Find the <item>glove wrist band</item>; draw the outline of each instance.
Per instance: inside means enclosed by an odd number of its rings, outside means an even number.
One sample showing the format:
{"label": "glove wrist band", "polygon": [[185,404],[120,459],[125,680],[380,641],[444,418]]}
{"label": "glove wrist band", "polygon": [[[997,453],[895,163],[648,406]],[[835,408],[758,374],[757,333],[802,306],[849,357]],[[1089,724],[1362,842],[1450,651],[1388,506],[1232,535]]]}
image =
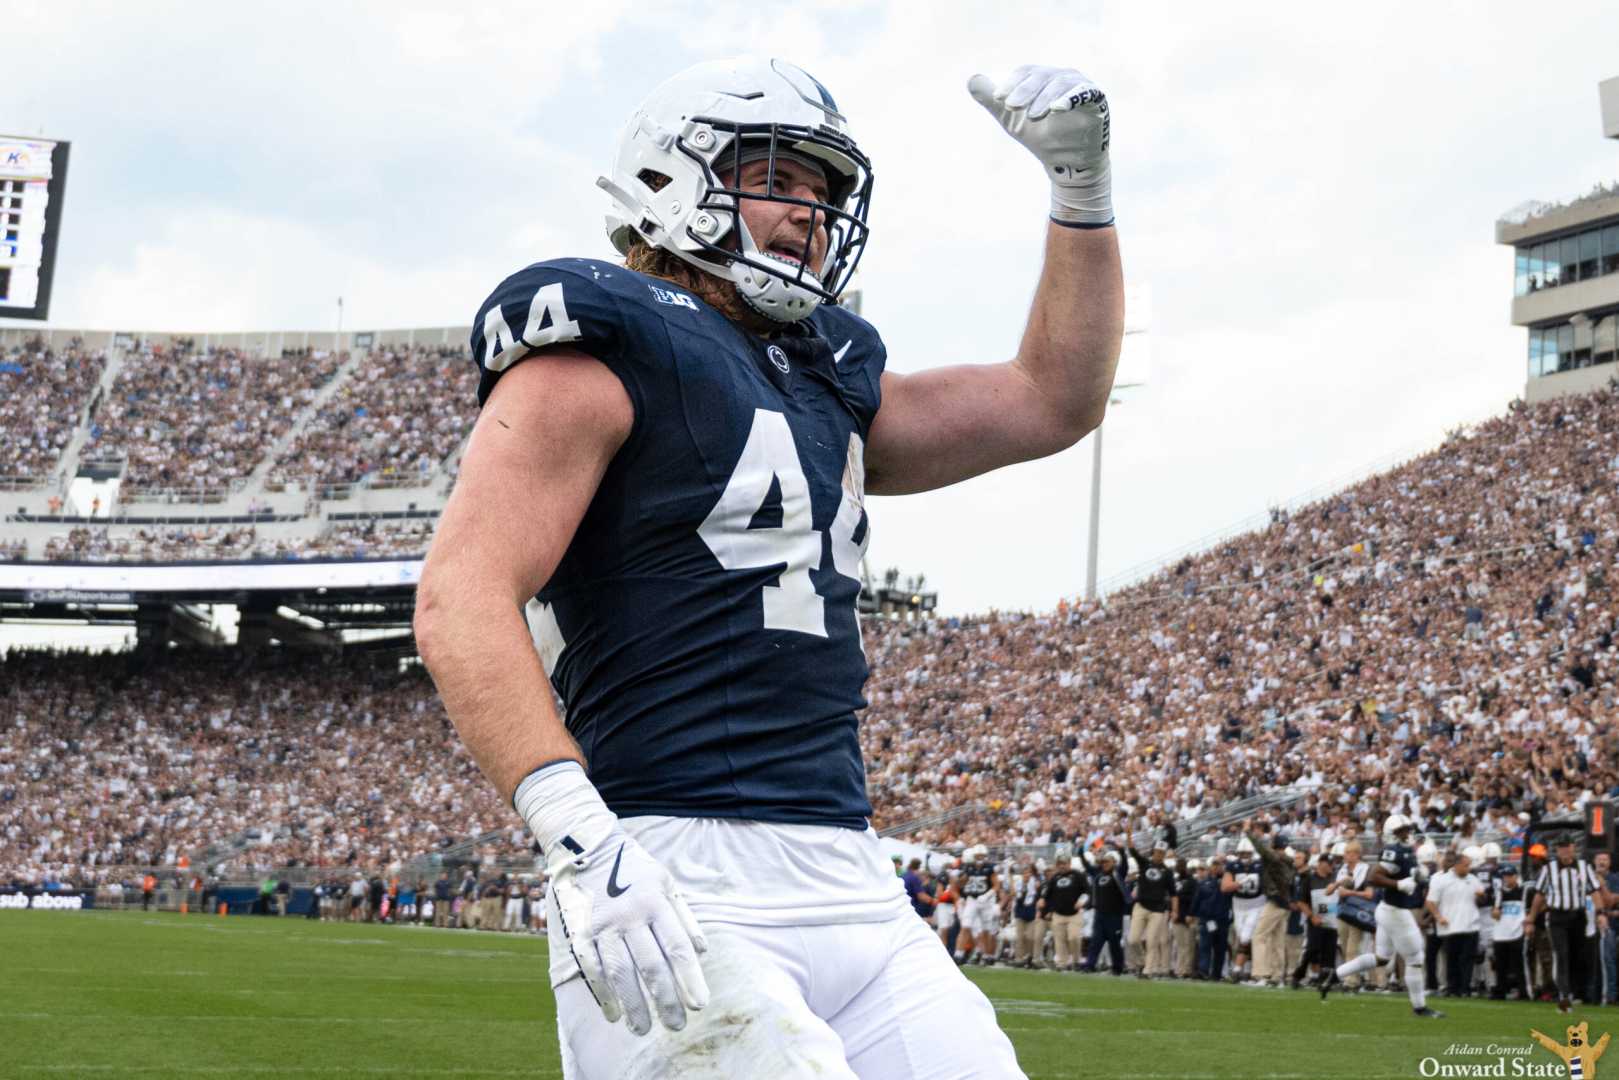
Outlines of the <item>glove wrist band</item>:
{"label": "glove wrist band", "polygon": [[569,759],[545,765],[528,774],[519,784],[513,796],[513,806],[525,821],[547,859],[578,857],[595,846],[610,833],[617,823],[617,817],[609,810],[577,761]]}
{"label": "glove wrist band", "polygon": [[1105,152],[1098,161],[1082,170],[1060,167],[1047,170],[1052,179],[1051,220],[1065,226],[1095,228],[1113,224],[1114,213],[1111,201],[1111,174],[1110,163]]}

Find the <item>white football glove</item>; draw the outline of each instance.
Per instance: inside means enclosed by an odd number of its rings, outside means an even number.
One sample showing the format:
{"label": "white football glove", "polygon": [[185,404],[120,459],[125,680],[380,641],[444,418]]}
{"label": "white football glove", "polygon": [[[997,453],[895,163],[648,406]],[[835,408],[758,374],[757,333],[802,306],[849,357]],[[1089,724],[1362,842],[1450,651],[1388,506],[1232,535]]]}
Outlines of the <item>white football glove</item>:
{"label": "white football glove", "polygon": [[1113,224],[1109,157],[1110,129],[1109,107],[1105,95],[1089,78],[1077,70],[1025,64],[999,83],[979,73],[968,82],[969,93],[995,118],[1007,132],[1040,160],[1052,181],[1052,219],[1060,224],[1078,227],[1100,227]]}
{"label": "white football glove", "polygon": [[1401,894],[1410,895],[1416,891],[1417,883],[1413,877],[1406,877],[1398,881],[1396,887]]}
{"label": "white football glove", "polygon": [[609,1024],[623,1017],[632,1033],[645,1036],[653,1020],[641,987],[649,990],[660,1023],[672,1031],[685,1027],[687,1009],[700,1010],[709,1002],[709,991],[697,956],[708,948],[701,929],[667,871],[622,829],[576,761],[566,761],[539,768],[520,783],[512,801],[541,844],[561,923],[562,936]]}

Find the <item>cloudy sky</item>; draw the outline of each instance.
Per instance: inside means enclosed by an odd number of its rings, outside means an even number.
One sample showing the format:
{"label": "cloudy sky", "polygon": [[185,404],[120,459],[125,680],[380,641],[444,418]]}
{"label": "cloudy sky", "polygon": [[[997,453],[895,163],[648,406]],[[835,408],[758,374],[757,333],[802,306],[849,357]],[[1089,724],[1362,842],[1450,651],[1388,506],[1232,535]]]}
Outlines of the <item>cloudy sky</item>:
{"label": "cloudy sky", "polygon": [[[747,51],[791,58],[833,90],[876,169],[872,242],[863,269],[867,315],[884,334],[895,370],[1009,358],[1037,275],[1047,196],[1040,168],[966,96],[966,78],[1028,62],[1075,66],[1092,75],[1112,101],[1115,196],[1127,278],[1152,298],[1132,314],[1150,381],[1107,419],[1101,576],[1111,578],[1291,500],[1433,444],[1446,429],[1500,412],[1523,389],[1524,332],[1510,327],[1511,253],[1491,243],[1494,218],[1524,198],[1566,198],[1619,175],[1619,143],[1601,139],[1596,83],[1619,74],[1619,4],[1427,3],[1337,5],[1104,3],[552,4],[103,4],[10,0],[0,131],[71,138],[73,150],[52,323],[64,327],[183,329],[331,328],[341,294],[348,328],[465,324],[493,283],[528,261],[565,255],[609,256],[594,179],[607,165],[619,124],[658,79],[698,60]],[[1083,589],[1090,441],[1061,455],[929,495],[871,500],[873,566],[924,572],[947,610],[1048,606]]]}

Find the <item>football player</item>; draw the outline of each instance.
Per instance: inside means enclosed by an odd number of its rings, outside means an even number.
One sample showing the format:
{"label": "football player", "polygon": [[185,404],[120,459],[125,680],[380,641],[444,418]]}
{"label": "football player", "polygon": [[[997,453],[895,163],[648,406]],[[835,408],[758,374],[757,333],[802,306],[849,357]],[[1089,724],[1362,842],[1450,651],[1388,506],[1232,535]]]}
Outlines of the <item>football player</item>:
{"label": "football player", "polygon": [[964,852],[964,864],[962,869],[964,908],[962,915],[962,942],[959,938],[955,959],[958,964],[965,962],[966,954],[971,953],[972,963],[994,965],[998,953],[997,938],[1001,928],[1002,884],[995,865],[988,861],[988,849],[982,845],[973,845]]}
{"label": "football player", "polygon": [[[1022,66],[1001,82],[974,75],[967,90],[1005,132],[1038,159],[1051,185],[1043,266],[1020,345],[1011,361],[893,374],[877,331],[837,302],[867,244],[873,168],[827,87],[781,59],[702,63],[657,87],[627,122],[603,188],[613,200],[608,231],[624,262],[569,258],[538,262],[504,279],[479,309],[471,332],[481,412],[420,579],[416,620],[417,644],[466,747],[533,832],[551,875],[551,964],[565,1077],[614,1079],[682,1074],[788,1077],[1022,1076],[991,1007],[913,912],[872,831],[856,722],[867,672],[855,607],[868,529],[864,497],[924,491],[1067,448],[1097,427],[1105,410],[1122,338],[1123,290],[1110,193],[1108,101],[1094,83],[1073,69]],[[972,198],[956,178],[950,204],[965,214]]]}
{"label": "football player", "polygon": [[1226,863],[1222,887],[1233,896],[1233,920],[1237,943],[1232,961],[1231,982],[1249,982],[1252,970],[1252,939],[1266,903],[1262,886],[1263,864],[1252,841],[1245,836],[1236,843],[1235,856]]}
{"label": "football player", "polygon": [[1414,1015],[1425,1018],[1441,1018],[1444,1014],[1426,1006],[1424,940],[1415,913],[1425,907],[1428,870],[1420,864],[1410,842],[1414,824],[1401,814],[1390,814],[1383,828],[1385,840],[1378,863],[1370,868],[1366,881],[1382,890],[1376,913],[1375,950],[1323,972],[1317,983],[1324,1003],[1332,987],[1341,980],[1388,964],[1397,955],[1404,960],[1406,987]]}

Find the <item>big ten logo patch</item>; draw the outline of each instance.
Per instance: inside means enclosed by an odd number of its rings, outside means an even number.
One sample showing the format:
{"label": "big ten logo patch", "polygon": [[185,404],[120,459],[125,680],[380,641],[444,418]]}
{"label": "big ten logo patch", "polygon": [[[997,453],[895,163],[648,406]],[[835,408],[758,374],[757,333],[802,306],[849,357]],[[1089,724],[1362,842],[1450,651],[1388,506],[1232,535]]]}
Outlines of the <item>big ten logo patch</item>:
{"label": "big ten logo patch", "polygon": [[657,302],[665,305],[686,307],[694,311],[698,310],[696,300],[687,294],[653,285],[648,286]]}

